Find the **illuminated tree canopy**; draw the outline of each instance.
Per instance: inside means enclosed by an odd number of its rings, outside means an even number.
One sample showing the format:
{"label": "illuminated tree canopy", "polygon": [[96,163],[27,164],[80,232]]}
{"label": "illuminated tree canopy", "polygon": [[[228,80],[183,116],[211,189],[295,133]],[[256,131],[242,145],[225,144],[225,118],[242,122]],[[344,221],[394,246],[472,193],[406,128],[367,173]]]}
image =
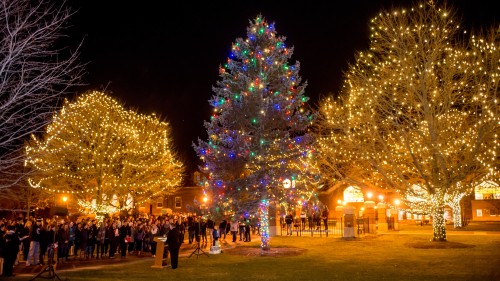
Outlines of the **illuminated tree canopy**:
{"label": "illuminated tree canopy", "polygon": [[170,130],[168,123],[161,121],[155,116],[146,116],[125,109],[117,102],[102,92],[89,92],[79,97],[73,102],[67,102],[54,117],[52,122],[41,137],[32,136],[32,140],[26,145],[26,165],[35,171],[29,180],[30,186],[50,192],[74,194],[79,200],[81,207],[92,213],[105,213],[127,208],[130,198],[137,204],[153,197],[173,192],[180,183],[184,166],[176,159],[169,136]]}
{"label": "illuminated tree canopy", "polygon": [[[298,61],[295,65],[288,63],[294,49],[286,46],[283,37],[277,36],[274,24],[267,23],[260,15],[247,27],[247,38],[238,38],[233,45],[227,63],[220,68],[220,79],[214,89],[215,94],[210,101],[214,111],[210,121],[205,123],[208,135],[208,141],[200,140],[195,149],[205,164],[202,169],[210,175],[210,188],[216,202],[236,212],[248,211],[252,212],[266,204],[271,200],[295,202],[299,199],[306,199],[311,195],[312,183],[317,180],[311,174],[312,138],[306,131],[314,118],[306,108],[308,99],[304,94],[305,85],[298,74],[300,69]],[[287,179],[295,182],[295,188],[285,189],[282,182]],[[267,221],[267,213],[260,218]],[[267,243],[263,237],[263,248]]]}
{"label": "illuminated tree canopy", "polygon": [[[323,108],[320,155],[329,153],[329,147],[342,144],[344,150],[335,165],[346,165],[344,161],[358,163],[363,167],[371,167],[370,180],[377,187],[395,189],[404,196],[412,192],[412,185],[419,185],[428,195],[434,229],[434,240],[441,241],[447,240],[444,222],[444,205],[453,198],[462,198],[458,194],[479,181],[498,177],[499,144],[498,140],[499,124],[498,89],[500,74],[500,64],[498,32],[484,38],[470,35],[470,41],[465,39],[452,10],[439,8],[431,4],[422,4],[414,9],[381,13],[371,21],[370,50],[356,54],[356,63],[351,65],[347,74],[343,94],[335,104],[332,99],[324,101]],[[345,113],[341,119],[335,111]]]}

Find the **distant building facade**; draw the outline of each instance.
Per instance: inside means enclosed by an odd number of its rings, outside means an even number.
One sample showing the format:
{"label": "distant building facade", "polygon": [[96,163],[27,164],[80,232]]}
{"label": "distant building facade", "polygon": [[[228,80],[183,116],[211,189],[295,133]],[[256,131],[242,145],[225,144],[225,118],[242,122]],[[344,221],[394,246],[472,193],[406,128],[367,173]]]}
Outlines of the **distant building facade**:
{"label": "distant building facade", "polygon": [[175,193],[151,200],[139,206],[139,212],[157,216],[160,215],[164,215],[170,213],[190,213],[194,211],[203,214],[207,212],[207,207],[204,199],[206,196],[204,192],[204,187],[202,186],[204,182],[203,177],[199,172],[193,173],[191,182],[195,184],[194,186],[187,186],[179,188]]}
{"label": "distant building facade", "polygon": [[492,181],[486,181],[475,187],[474,198],[471,202],[472,208],[472,221],[500,221],[500,186],[496,183]]}

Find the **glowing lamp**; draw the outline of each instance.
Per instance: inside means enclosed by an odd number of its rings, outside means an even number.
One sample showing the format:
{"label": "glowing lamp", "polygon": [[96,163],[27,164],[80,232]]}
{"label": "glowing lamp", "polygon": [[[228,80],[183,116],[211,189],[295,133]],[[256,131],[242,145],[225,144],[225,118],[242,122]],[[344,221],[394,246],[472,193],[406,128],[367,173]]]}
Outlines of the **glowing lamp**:
{"label": "glowing lamp", "polygon": [[291,180],[289,179],[285,179],[283,182],[283,186],[285,189],[289,189],[291,186]]}

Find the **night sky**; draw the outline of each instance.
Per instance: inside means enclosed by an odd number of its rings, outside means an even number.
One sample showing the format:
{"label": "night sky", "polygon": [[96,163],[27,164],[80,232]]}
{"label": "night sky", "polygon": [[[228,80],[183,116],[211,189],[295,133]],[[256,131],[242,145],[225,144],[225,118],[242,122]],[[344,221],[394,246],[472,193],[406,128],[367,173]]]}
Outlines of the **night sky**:
{"label": "night sky", "polygon": [[[69,33],[71,40],[83,40],[80,59],[87,64],[87,73],[83,79],[86,85],[76,91],[81,92],[89,89],[106,90],[126,106],[146,114],[155,113],[171,124],[175,146],[181,159],[190,171],[194,171],[199,163],[191,144],[207,137],[203,124],[210,117],[211,109],[207,101],[213,96],[212,87],[218,79],[218,66],[226,62],[232,44],[238,36],[245,38],[249,20],[260,14],[269,22],[274,22],[278,34],[286,37],[286,45],[295,47],[291,63],[299,61],[301,65],[300,76],[307,82],[306,95],[311,98],[310,104],[315,108],[319,97],[339,92],[343,78],[342,74],[353,59],[355,52],[368,48],[368,22],[384,8],[401,7],[410,8],[412,1],[378,1],[374,0],[330,1],[177,1],[151,1],[74,0],[69,3],[77,11],[70,23]],[[476,30],[488,28],[499,21],[499,1],[487,0],[451,1],[447,2],[456,8],[466,27]]]}

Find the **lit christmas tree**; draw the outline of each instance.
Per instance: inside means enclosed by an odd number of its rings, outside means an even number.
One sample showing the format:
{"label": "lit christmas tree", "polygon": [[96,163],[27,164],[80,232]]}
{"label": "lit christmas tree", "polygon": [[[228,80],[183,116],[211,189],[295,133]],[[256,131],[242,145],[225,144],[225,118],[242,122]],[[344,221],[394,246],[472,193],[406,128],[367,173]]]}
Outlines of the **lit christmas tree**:
{"label": "lit christmas tree", "polygon": [[147,116],[128,111],[110,97],[100,92],[91,92],[80,96],[75,102],[70,103],[66,102],[62,109],[55,115],[45,134],[40,139],[32,135],[32,140],[26,147],[26,165],[33,170],[33,176],[28,180],[31,186],[48,192],[74,195],[78,200],[82,211],[99,215],[129,209],[135,204],[140,204],[153,197],[160,196],[173,191],[180,184],[183,168],[173,152],[169,135],[170,129],[168,124],[159,120],[156,116]]}
{"label": "lit christmas tree", "polygon": [[208,135],[208,141],[200,140],[195,149],[205,164],[203,168],[210,176],[210,189],[220,207],[227,212],[256,212],[260,206],[262,234],[262,249],[269,249],[269,239],[267,225],[269,204],[275,202],[292,202],[296,204],[298,199],[306,200],[311,196],[313,185],[317,180],[309,163],[313,154],[311,138],[307,131],[314,118],[305,107],[308,99],[304,94],[305,85],[299,76],[299,62],[292,66],[287,62],[291,58],[293,49],[286,46],[283,37],[277,36],[274,25],[267,22],[259,16],[247,27],[247,39],[238,38],[234,44],[227,62],[220,69],[220,79],[214,89],[215,94],[210,101],[214,113],[209,122],[204,122]]}
{"label": "lit christmas tree", "polygon": [[[326,128],[337,128],[333,137],[323,139],[341,143],[345,151],[339,161],[354,161],[375,171],[368,177],[377,187],[394,189],[404,196],[411,196],[415,185],[423,189],[422,196],[426,201],[417,200],[419,205],[427,205],[433,218],[433,241],[445,241],[444,206],[461,198],[460,194],[469,192],[464,187],[489,178],[498,178],[499,130],[498,84],[500,79],[498,32],[485,40],[472,36],[469,44],[465,44],[459,26],[450,10],[438,8],[432,4],[423,4],[414,9],[383,13],[372,20],[370,51],[357,53],[356,63],[349,68],[341,103],[322,106],[333,111],[339,106],[346,106],[346,115],[345,119],[327,118],[318,126]],[[322,144],[320,155],[329,151]]]}

